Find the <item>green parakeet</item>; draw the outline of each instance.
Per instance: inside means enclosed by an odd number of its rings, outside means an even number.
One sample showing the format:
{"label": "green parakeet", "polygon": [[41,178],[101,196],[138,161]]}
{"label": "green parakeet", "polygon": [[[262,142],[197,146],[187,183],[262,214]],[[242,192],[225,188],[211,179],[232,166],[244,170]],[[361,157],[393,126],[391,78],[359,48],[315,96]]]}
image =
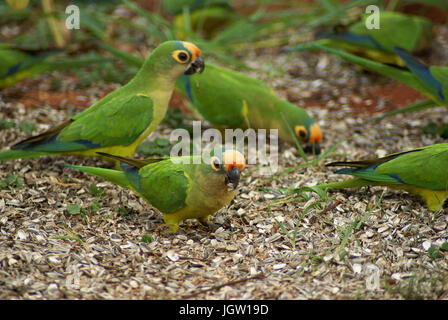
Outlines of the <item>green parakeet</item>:
{"label": "green parakeet", "polygon": [[[179,77],[176,83],[176,89],[182,93],[202,116],[206,120],[216,127],[267,129],[278,129],[279,138],[294,143],[294,135],[301,143],[310,143],[304,151],[319,153],[320,149],[319,143],[322,139],[322,133],[318,123],[301,108],[277,97],[269,87],[260,80],[232,70],[207,63],[207,67],[199,78],[193,75],[188,77],[184,76]],[[139,58],[106,45],[101,45],[107,50],[117,57],[129,64],[139,67],[143,61]]]}
{"label": "green parakeet", "polygon": [[204,223],[208,221],[211,214],[230,203],[236,194],[236,188],[239,182],[240,174],[245,165],[244,156],[236,150],[223,148],[211,154],[210,161],[206,164],[201,156],[191,156],[167,158],[159,161],[152,159],[143,160],[124,158],[106,154],[101,155],[120,161],[122,171],[102,168],[82,166],[68,166],[105,179],[126,188],[133,190],[150,204],[162,213],[165,222],[173,233],[177,232],[179,223],[184,219],[195,218]]}
{"label": "green parakeet", "polygon": [[124,156],[131,156],[138,144],[156,128],[164,117],[174,88],[176,79],[182,74],[190,74],[203,71],[204,65],[199,48],[192,43],[179,41],[167,41],[158,46],[146,60],[139,71],[128,84],[112,92],[82,112],[74,116],[66,122],[39,135],[28,138],[12,146],[10,150],[0,152],[0,160],[36,157],[44,155],[66,155],[97,156],[97,151]]}
{"label": "green parakeet", "polygon": [[28,49],[16,47],[6,44],[0,42],[0,89],[12,86],[13,85],[26,78],[30,77],[50,71],[66,69],[70,69],[101,63],[105,61],[105,59],[93,58],[61,58],[59,57],[63,50],[59,49]]}
{"label": "green parakeet", "polygon": [[384,157],[370,160],[347,162],[336,162],[327,164],[327,166],[345,166],[350,168],[339,169],[336,173],[355,176],[355,178],[348,180],[319,185],[316,187],[334,189],[351,188],[365,186],[386,186],[393,189],[402,189],[411,193],[418,195],[423,198],[430,210],[434,211],[440,208],[448,194],[448,143],[443,143],[422,147],[407,151],[390,154]]}
{"label": "green parakeet", "polygon": [[201,76],[181,77],[177,80],[176,86],[207,121],[218,127],[265,129],[278,129],[278,134],[281,139],[294,143],[293,133],[300,142],[314,145],[315,152],[319,153],[322,136],[321,129],[312,117],[308,115],[306,111],[299,107],[277,97],[269,87],[261,81],[257,79],[233,70],[207,63],[207,68]]}
{"label": "green parakeet", "polygon": [[[237,18],[237,14],[233,10],[229,4],[230,0],[163,0],[163,6],[165,11],[174,16],[173,22],[176,32],[176,38],[183,39],[187,37],[186,30],[190,29],[195,32],[202,31],[204,37],[210,39],[221,29]],[[189,10],[185,12],[185,14],[183,10]]]}
{"label": "green parakeet", "polygon": [[[427,19],[423,17],[408,15],[399,12],[387,11],[381,11],[378,18],[379,28],[368,29],[370,23],[367,19],[372,19],[371,15],[363,15],[361,20],[346,28],[339,27],[334,33],[319,33],[318,35],[321,39],[314,42],[329,47],[342,50],[383,63],[392,64],[400,66],[404,66],[403,62],[400,58],[394,51],[394,47],[401,47],[412,53],[420,53],[430,48],[433,37],[433,23]],[[308,49],[317,49],[310,44],[301,44],[287,50],[292,51]]]}

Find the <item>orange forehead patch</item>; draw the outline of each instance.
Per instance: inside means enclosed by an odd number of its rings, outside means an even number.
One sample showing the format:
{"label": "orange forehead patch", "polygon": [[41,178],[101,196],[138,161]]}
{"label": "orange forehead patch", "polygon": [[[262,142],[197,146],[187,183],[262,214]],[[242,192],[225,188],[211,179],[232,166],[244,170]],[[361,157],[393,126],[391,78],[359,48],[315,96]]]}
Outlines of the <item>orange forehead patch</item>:
{"label": "orange forehead patch", "polygon": [[197,46],[192,43],[183,41],[182,43],[185,48],[192,54],[192,60],[195,60],[197,56],[199,56],[201,52],[201,51]]}
{"label": "orange forehead patch", "polygon": [[320,143],[322,139],[322,133],[320,128],[317,123],[314,123],[314,124],[310,126],[310,133],[311,131],[309,142],[312,143]]}
{"label": "orange forehead patch", "polygon": [[244,169],[245,165],[245,159],[243,155],[239,151],[233,150],[226,150],[222,155],[222,161],[224,164],[226,172],[227,171],[234,167],[240,169],[240,170]]}

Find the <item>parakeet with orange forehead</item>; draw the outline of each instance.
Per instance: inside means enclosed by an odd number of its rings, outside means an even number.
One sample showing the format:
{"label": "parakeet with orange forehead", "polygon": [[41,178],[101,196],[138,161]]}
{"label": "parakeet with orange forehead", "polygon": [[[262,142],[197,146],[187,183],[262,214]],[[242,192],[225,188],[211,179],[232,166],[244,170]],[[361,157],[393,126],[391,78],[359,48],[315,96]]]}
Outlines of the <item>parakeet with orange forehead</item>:
{"label": "parakeet with orange forehead", "polygon": [[264,129],[278,129],[278,134],[280,138],[291,143],[295,142],[294,135],[300,143],[309,144],[307,150],[314,149],[315,153],[320,153],[320,143],[322,139],[322,133],[320,127],[310,115],[303,109],[287,101],[278,98],[268,86],[260,80],[230,69],[207,63],[207,68],[200,77],[193,76],[189,77],[180,76],[175,87],[182,92],[205,119],[213,125],[220,127]]}
{"label": "parakeet with orange forehead", "polygon": [[77,114],[67,121],[43,133],[18,142],[8,150],[0,152],[0,160],[8,160],[37,157],[45,155],[65,155],[98,156],[97,152],[104,152],[124,156],[131,156],[140,142],[150,134],[159,124],[164,117],[177,79],[181,74],[190,74],[203,71],[204,65],[199,48],[192,43],[179,41],[168,41],[159,45],[144,62],[139,71],[128,84],[112,92],[82,112]]}
{"label": "parakeet with orange forehead", "polygon": [[245,158],[240,152],[233,149],[218,148],[210,153],[210,157],[192,156],[175,157],[156,160],[152,159],[132,159],[105,154],[101,155],[120,162],[122,171],[102,168],[82,166],[68,166],[105,179],[113,183],[134,191],[162,213],[165,222],[173,233],[177,232],[179,223],[185,219],[194,218],[204,223],[208,222],[211,214],[229,204],[236,194],[241,172],[245,166]]}

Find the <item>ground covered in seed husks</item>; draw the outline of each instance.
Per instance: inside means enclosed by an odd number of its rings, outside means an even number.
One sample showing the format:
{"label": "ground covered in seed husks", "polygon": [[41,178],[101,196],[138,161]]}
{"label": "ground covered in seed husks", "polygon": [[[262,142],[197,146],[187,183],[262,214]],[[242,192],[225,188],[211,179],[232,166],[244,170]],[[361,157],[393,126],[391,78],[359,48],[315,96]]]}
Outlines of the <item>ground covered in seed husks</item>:
{"label": "ground covered in seed husks", "polygon": [[[0,299],[331,299],[446,299],[448,295],[448,254],[443,245],[448,239],[448,216],[445,209],[435,213],[428,210],[418,198],[401,191],[392,191],[379,187],[333,192],[323,195],[312,193],[294,194],[293,188],[342,179],[324,164],[335,160],[360,159],[441,142],[443,138],[422,133],[422,127],[432,122],[440,125],[448,122],[448,112],[444,107],[387,118],[378,123],[363,123],[373,116],[419,99],[419,94],[376,75],[363,72],[327,53],[282,53],[276,48],[256,51],[243,58],[249,64],[268,65],[278,72],[264,78],[280,96],[305,107],[316,118],[324,133],[323,150],[335,149],[320,160],[305,165],[295,146],[281,143],[278,172],[271,176],[260,175],[255,165],[248,165],[239,186],[239,193],[231,205],[212,215],[212,221],[220,227],[213,232],[194,220],[185,221],[176,235],[170,234],[159,213],[134,193],[99,179],[65,167],[65,163],[104,166],[101,160],[65,157],[0,162],[0,282]],[[89,105],[118,85],[97,82],[88,89],[76,90],[76,80],[63,73],[56,72],[28,80],[0,93],[0,119],[36,125],[35,134],[59,123],[85,106]],[[2,149],[28,135],[23,127],[4,128],[0,132],[0,145]],[[446,30],[441,30],[433,47],[438,48],[426,61],[441,65],[444,52],[448,52]],[[47,94],[35,107],[23,99],[37,88]],[[149,139],[169,136],[172,128],[165,122]],[[52,77],[63,79],[59,88],[50,90]],[[51,106],[52,99],[57,99],[58,109]],[[28,99],[40,99],[38,94]]]}

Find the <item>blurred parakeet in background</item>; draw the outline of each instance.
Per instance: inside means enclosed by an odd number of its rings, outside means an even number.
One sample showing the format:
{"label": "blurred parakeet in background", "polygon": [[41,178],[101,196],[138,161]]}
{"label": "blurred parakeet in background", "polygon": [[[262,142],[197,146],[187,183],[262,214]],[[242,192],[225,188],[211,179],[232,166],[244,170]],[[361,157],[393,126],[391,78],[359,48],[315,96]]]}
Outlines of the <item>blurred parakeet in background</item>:
{"label": "blurred parakeet in background", "polygon": [[425,90],[421,92],[426,95],[439,104],[448,107],[448,66],[427,66],[415,58],[408,52],[401,48],[395,48],[395,51],[403,61],[405,65],[412,73],[415,78],[422,86]]}
{"label": "blurred parakeet in background", "polygon": [[0,43],[0,89],[9,87],[26,78],[30,77],[50,71],[66,69],[72,69],[105,62],[109,60],[102,58],[84,58],[62,57],[63,49],[28,49],[16,47],[4,43]]}
{"label": "blurred parakeet in background", "polygon": [[199,48],[192,43],[179,41],[167,41],[158,46],[146,60],[138,72],[128,84],[112,92],[82,112],[74,116],[66,122],[39,135],[28,138],[12,146],[10,150],[0,152],[0,160],[9,160],[36,157],[44,155],[66,155],[97,156],[97,151],[111,153],[124,156],[131,156],[138,144],[156,128],[164,117],[174,88],[176,79],[184,73],[189,74],[203,71],[204,65]]}
{"label": "blurred parakeet in background", "polygon": [[423,198],[430,210],[434,211],[440,208],[448,194],[448,143],[443,143],[422,147],[407,151],[390,154],[384,157],[371,160],[348,162],[335,162],[327,164],[327,166],[345,166],[350,168],[339,169],[336,173],[356,176],[353,179],[325,184],[317,185],[320,188],[336,189],[360,187],[365,186],[386,186],[393,189],[402,189],[411,193],[418,195]]}
{"label": "blurred parakeet in background", "polygon": [[187,35],[185,31],[191,28],[190,31],[203,33],[204,37],[208,39],[212,38],[221,28],[229,24],[231,21],[236,19],[237,15],[229,4],[233,0],[163,0],[163,7],[166,12],[174,16],[173,22],[176,32],[176,37],[183,40]]}
{"label": "blurred parakeet in background", "polygon": [[[438,105],[448,107],[448,67],[444,66],[427,66],[419,61],[402,48],[395,48],[396,54],[401,58],[405,65],[406,69],[399,68],[384,64],[371,60],[359,57],[341,50],[339,50],[316,44],[319,48],[330,52],[346,60],[378,73],[407,85],[419,91],[430,98],[433,103],[421,104],[426,108],[432,107]],[[403,111],[412,111],[409,108]],[[421,110],[416,108],[414,111]],[[421,101],[426,103],[426,100]]]}
{"label": "blurred parakeet in background", "polygon": [[347,27],[336,27],[334,33],[326,33],[322,32],[317,35],[320,39],[311,43],[300,44],[286,50],[291,51],[314,49],[318,47],[311,45],[317,43],[331,48],[340,49],[356,55],[383,63],[404,66],[404,64],[400,57],[395,53],[394,48],[399,47],[403,48],[412,53],[416,54],[421,53],[430,49],[434,34],[434,27],[433,23],[424,17],[408,15],[399,12],[387,11],[382,11],[379,15],[379,29],[373,28],[369,30],[367,19],[371,16],[367,14],[362,16],[361,20]]}
{"label": "blurred parakeet in background", "polygon": [[235,196],[241,173],[245,165],[244,156],[236,150],[223,148],[211,155],[209,164],[204,162],[201,156],[189,156],[169,158],[160,160],[149,159],[143,160],[126,158],[103,154],[103,156],[119,161],[123,171],[102,168],[82,166],[68,166],[105,179],[126,188],[133,190],[150,204],[159,210],[163,215],[164,220],[173,233],[177,232],[179,223],[184,219],[195,218],[206,224],[211,214],[228,205]]}
{"label": "blurred parakeet in background", "polygon": [[301,108],[277,97],[269,87],[260,80],[230,69],[207,63],[207,68],[200,77],[181,77],[177,80],[176,88],[180,90],[207,121],[218,127],[265,129],[279,129],[278,134],[281,139],[294,143],[294,134],[299,142],[312,144],[316,153],[320,153],[319,143],[322,139],[321,129],[312,117]]}

